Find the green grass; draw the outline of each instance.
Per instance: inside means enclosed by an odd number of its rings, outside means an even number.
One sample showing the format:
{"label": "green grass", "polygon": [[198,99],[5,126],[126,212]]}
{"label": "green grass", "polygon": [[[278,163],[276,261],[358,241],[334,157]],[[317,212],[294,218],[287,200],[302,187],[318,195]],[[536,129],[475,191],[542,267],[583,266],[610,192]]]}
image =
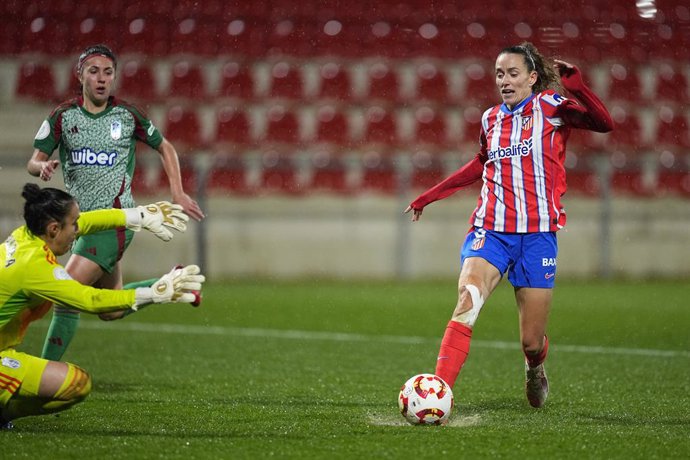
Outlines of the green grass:
{"label": "green grass", "polygon": [[[201,309],[178,305],[152,307],[120,322],[104,323],[87,316],[66,358],[91,372],[95,389],[86,402],[59,415],[16,420],[14,431],[0,433],[3,458],[266,458],[573,458],[690,458],[690,288],[688,282],[558,282],[549,330],[552,347],[547,363],[552,393],[545,409],[533,410],[524,399],[523,360],[518,345],[517,315],[511,288],[504,282],[488,302],[476,326],[471,354],[455,389],[456,407],[449,427],[413,427],[405,424],[397,411],[397,393],[402,383],[413,374],[433,371],[440,338],[455,302],[455,280],[432,282],[294,282],[250,281],[208,285]],[[48,321],[44,320],[30,328],[23,350],[39,352]]]}

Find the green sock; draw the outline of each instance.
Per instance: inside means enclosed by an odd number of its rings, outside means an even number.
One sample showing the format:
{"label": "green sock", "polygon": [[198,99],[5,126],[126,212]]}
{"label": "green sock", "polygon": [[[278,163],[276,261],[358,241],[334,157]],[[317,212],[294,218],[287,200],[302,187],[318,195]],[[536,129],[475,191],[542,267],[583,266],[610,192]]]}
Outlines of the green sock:
{"label": "green sock", "polygon": [[48,360],[59,361],[66,350],[75,334],[78,327],[80,316],[79,312],[54,309],[53,315],[45,341],[41,357]]}
{"label": "green sock", "polygon": [[153,285],[160,278],[154,278],[150,279],[138,281],[137,281],[125,284],[122,288],[126,290],[129,289],[134,289],[140,287],[149,287]]}

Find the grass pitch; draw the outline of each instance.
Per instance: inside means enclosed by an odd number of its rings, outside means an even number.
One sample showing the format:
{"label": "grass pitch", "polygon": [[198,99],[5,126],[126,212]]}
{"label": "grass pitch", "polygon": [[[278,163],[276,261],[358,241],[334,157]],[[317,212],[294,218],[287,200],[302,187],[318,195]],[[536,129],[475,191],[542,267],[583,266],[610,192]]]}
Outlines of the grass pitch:
{"label": "grass pitch", "polygon": [[[267,458],[538,458],[690,458],[690,288],[688,282],[558,282],[549,328],[551,346],[547,366],[552,391],[545,409],[531,409],[524,395],[523,359],[518,344],[517,315],[511,287],[504,282],[487,303],[476,326],[470,356],[454,390],[456,406],[448,427],[415,427],[405,424],[397,409],[397,394],[402,383],[413,374],[433,371],[441,335],[455,303],[455,279],[436,282],[292,282],[254,281],[209,284],[201,309],[181,305],[153,306],[120,322],[106,323],[83,314],[81,327],[66,358],[91,372],[95,389],[86,402],[60,415],[17,419],[14,431],[0,433],[3,458],[164,458],[168,459]],[[38,354],[47,326],[47,319],[31,327],[22,350]]]}

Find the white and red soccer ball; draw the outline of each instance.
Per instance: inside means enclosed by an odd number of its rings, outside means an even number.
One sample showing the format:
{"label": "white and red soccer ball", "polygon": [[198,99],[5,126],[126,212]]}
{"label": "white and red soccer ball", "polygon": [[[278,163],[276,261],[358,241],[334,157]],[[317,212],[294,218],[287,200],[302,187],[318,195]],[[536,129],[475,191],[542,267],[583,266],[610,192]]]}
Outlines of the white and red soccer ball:
{"label": "white and red soccer ball", "polygon": [[441,425],[446,423],[451,413],[454,403],[452,391],[449,385],[441,378],[433,374],[422,373],[414,376],[407,380],[400,390],[398,402],[401,413],[408,423],[415,425]]}

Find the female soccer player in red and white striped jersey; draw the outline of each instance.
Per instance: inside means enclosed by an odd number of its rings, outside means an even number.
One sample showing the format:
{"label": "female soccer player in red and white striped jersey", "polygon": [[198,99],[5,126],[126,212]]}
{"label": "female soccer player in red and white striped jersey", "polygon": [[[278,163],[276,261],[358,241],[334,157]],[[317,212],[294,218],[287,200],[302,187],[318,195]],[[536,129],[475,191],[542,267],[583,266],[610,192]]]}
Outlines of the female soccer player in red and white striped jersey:
{"label": "female soccer player in red and white striped jersey", "polygon": [[[514,288],[519,314],[521,343],[526,360],[526,396],[532,407],[543,407],[548,394],[548,383],[543,365],[548,349],[546,330],[556,272],[557,248],[556,232],[565,225],[566,216],[560,199],[566,190],[565,147],[571,128],[607,132],[613,130],[613,121],[600,99],[586,86],[577,67],[561,60],[552,60],[542,56],[531,42],[503,49],[497,56],[495,67],[496,85],[503,103],[487,109],[482,116],[479,152],[470,162],[414,200],[404,212],[413,211],[412,221],[419,220],[426,205],[449,196],[461,188],[483,179],[483,186],[470,222],[472,226],[466,237],[461,253],[461,269],[458,286],[458,301],[442,340],[435,373],[453,386],[467,357],[474,324],[484,303],[506,273]],[[576,99],[566,98],[558,92],[563,89]]]}

